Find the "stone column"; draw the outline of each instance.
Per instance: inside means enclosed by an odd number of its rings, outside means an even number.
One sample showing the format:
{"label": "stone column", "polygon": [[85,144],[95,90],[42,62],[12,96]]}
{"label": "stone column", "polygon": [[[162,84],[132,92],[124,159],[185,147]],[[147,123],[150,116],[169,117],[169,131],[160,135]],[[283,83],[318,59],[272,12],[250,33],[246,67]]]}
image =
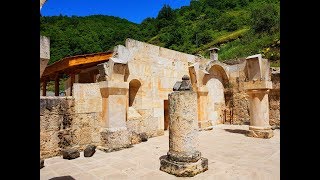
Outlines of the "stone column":
{"label": "stone column", "polygon": [[211,121],[208,120],[207,107],[207,99],[208,91],[207,87],[203,86],[205,87],[199,87],[197,91],[198,107],[198,116],[199,120],[198,124],[200,129],[206,130],[208,129],[212,129],[212,125]]}
{"label": "stone column", "polygon": [[124,82],[124,75],[126,67],[124,63],[116,62],[112,59],[110,59],[109,62],[101,64],[98,66],[100,73],[100,86],[100,90],[102,97],[102,129],[100,130],[102,150],[107,151],[111,151],[118,150],[122,148],[126,148],[131,146],[131,140],[130,133],[127,128],[126,125],[127,107],[129,84],[128,82]]}
{"label": "stone column", "polygon": [[50,57],[50,40],[49,38],[44,36],[40,36],[40,78],[41,78],[44,71],[49,61]]}
{"label": "stone column", "polygon": [[269,123],[269,108],[268,93],[272,87],[272,83],[269,79],[268,74],[267,76],[269,67],[266,59],[262,59],[260,54],[259,55],[251,56],[247,58],[247,69],[248,73],[247,78],[250,81],[244,82],[244,88],[246,92],[249,96],[250,124],[249,129],[247,136],[251,137],[262,138],[270,138],[274,136],[273,131]]}
{"label": "stone column", "polygon": [[208,168],[208,159],[201,157],[201,154],[198,150],[198,145],[199,141],[198,136],[198,114],[197,97],[197,93],[192,91],[192,88],[188,76],[184,76],[182,82],[176,82],[174,89],[175,91],[169,95],[169,149],[168,153],[160,158],[160,170],[176,176],[183,177],[191,177],[196,175],[207,170]]}

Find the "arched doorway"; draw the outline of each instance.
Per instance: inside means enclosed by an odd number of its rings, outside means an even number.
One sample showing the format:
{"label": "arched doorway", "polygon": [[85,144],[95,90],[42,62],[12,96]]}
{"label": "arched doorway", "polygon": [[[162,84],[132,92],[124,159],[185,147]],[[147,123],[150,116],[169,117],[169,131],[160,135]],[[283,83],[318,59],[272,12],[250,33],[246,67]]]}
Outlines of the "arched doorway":
{"label": "arched doorway", "polygon": [[225,102],[224,88],[225,88],[227,81],[228,83],[228,78],[225,71],[222,66],[215,64],[208,70],[209,74],[205,75],[203,79],[203,85],[207,86],[208,90],[207,109],[208,120],[212,122],[212,125],[223,123],[224,117],[224,110],[226,105]]}

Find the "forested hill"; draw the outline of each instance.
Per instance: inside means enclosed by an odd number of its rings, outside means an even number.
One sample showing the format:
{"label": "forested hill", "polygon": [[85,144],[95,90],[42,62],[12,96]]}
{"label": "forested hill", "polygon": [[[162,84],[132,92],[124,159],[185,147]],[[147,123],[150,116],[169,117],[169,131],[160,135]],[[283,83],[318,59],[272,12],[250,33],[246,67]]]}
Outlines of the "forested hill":
{"label": "forested hill", "polygon": [[124,44],[125,38],[130,38],[175,50],[191,54],[199,54],[208,58],[208,53],[207,49],[214,46],[220,48],[219,56],[219,60],[235,59],[245,57],[253,54],[260,53],[266,58],[271,60],[273,66],[279,66],[280,62],[280,0],[191,0],[190,6],[184,6],[178,9],[172,9],[169,5],[164,5],[156,18],[147,18],[140,24],[136,24],[124,19],[112,16],[96,15],[83,17],[73,16],[72,17],[62,16],[40,17],[40,34],[49,37],[51,41],[51,57],[50,64],[67,56],[105,51],[112,49],[115,45]]}

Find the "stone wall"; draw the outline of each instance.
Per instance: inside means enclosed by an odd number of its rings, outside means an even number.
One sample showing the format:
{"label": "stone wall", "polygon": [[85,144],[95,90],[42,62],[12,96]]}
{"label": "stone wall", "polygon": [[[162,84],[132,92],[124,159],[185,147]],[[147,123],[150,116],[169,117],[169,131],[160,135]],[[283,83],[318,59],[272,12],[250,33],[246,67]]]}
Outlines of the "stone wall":
{"label": "stone wall", "polygon": [[270,125],[273,126],[280,127],[280,71],[276,71],[271,73],[271,78],[273,87],[274,88],[270,90],[269,97],[269,107]]}
{"label": "stone wall", "polygon": [[165,121],[164,112],[164,101],[168,100],[168,94],[173,92],[172,88],[177,81],[181,81],[182,75],[189,75],[188,66],[195,61],[196,57],[195,56],[164,48],[131,39],[127,39],[125,48],[120,49],[118,53],[120,58],[129,57],[128,66],[128,71],[125,80],[131,84],[139,84],[139,88],[137,91],[136,86],[129,86],[129,92],[135,92],[135,97],[129,101],[132,102],[131,111],[139,112],[140,118],[134,118],[130,115],[134,113],[128,114],[127,123],[128,129],[132,131],[139,131],[136,133],[146,132],[149,137],[158,136],[164,134],[164,125]]}
{"label": "stone wall", "polygon": [[[243,84],[245,81],[245,60],[241,60],[241,61],[228,65],[229,75],[229,87],[228,91],[231,91],[232,95],[225,93],[226,103],[226,108],[224,120],[224,123],[231,124],[250,124],[250,120],[248,96],[245,92],[243,88]],[[273,89],[270,90],[269,97],[269,111],[270,125],[280,126],[280,68],[271,68],[270,73],[270,77],[273,84]]]}
{"label": "stone wall", "polygon": [[50,97],[40,96],[40,158],[47,158],[60,155],[61,149],[68,147],[75,147],[82,151],[87,144],[91,144],[100,145],[101,109],[101,98],[97,84],[93,83],[88,84],[74,84],[74,96],[60,97]]}
{"label": "stone wall", "polygon": [[59,155],[62,148],[68,147],[73,145],[73,132],[71,129],[71,125],[73,122],[74,108],[73,110],[74,104],[74,99],[71,97],[45,97],[41,96],[40,99],[40,158],[47,158]]}

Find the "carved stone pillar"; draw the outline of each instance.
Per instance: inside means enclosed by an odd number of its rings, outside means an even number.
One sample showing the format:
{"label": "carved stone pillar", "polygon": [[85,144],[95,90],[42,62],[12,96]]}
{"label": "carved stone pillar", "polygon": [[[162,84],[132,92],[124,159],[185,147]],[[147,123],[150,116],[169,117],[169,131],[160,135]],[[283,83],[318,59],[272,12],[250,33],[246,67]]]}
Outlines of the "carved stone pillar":
{"label": "carved stone pillar", "polygon": [[174,88],[174,92],[169,95],[169,150],[167,155],[160,157],[160,170],[176,176],[187,177],[191,177],[196,175],[207,170],[208,168],[208,159],[201,157],[201,152],[198,151],[198,145],[199,141],[198,136],[198,118],[197,93],[192,91],[191,85],[187,76],[184,76],[182,82],[177,82]]}

